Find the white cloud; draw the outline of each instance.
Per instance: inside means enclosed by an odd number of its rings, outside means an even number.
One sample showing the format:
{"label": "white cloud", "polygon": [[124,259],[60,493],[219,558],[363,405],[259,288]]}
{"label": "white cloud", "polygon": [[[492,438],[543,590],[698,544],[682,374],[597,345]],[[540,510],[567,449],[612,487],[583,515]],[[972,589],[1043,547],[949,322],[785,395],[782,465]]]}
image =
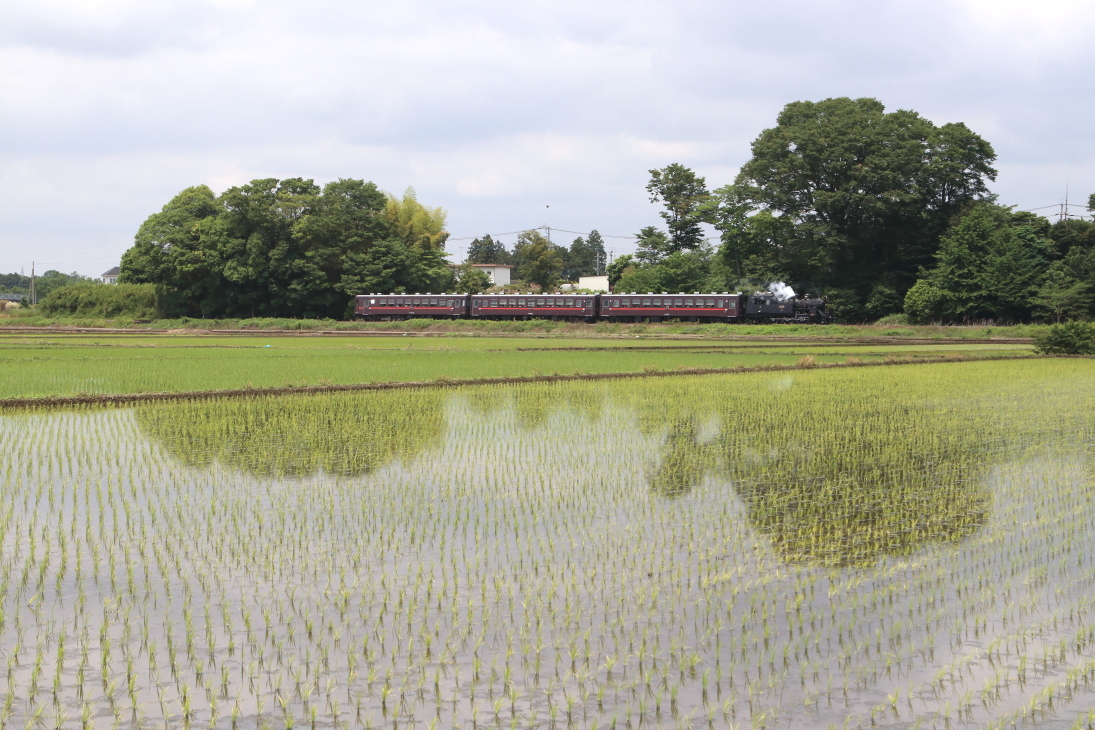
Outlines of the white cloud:
{"label": "white cloud", "polygon": [[309,4],[239,0],[45,0],[0,6],[0,185],[0,270],[16,268],[35,250],[96,273],[117,261],[142,219],[187,185],[209,183],[217,190],[265,176],[364,177],[395,193],[413,184],[423,202],[448,208],[454,236],[516,229],[540,224],[626,234],[659,220],[644,190],[648,169],[679,161],[697,169],[713,187],[727,183],[750,152],[748,145],[788,101],[846,95],[878,97],[890,108],[914,108],[936,122],[963,121],[994,144],[1000,156],[1002,200],[1032,206],[1063,190],[1063,173],[1082,194],[1095,190],[1091,158],[1095,106],[1084,86],[1095,57],[1090,43],[1095,13],[1088,2],[1052,0],[1037,7],[1014,0],[900,0],[896,2],[785,0],[763,3],[574,1],[353,3],[345,0],[317,0]]}

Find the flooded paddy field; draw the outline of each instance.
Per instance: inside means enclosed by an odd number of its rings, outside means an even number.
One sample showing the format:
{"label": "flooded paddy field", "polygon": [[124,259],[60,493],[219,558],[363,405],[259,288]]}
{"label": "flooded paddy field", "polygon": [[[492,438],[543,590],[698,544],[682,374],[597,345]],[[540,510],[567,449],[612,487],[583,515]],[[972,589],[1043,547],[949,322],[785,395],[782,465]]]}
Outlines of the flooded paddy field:
{"label": "flooded paddy field", "polygon": [[5,727],[490,727],[1083,727],[1095,717],[1095,460],[1095,362],[1042,359],[280,397],[3,413],[0,429],[0,719]]}

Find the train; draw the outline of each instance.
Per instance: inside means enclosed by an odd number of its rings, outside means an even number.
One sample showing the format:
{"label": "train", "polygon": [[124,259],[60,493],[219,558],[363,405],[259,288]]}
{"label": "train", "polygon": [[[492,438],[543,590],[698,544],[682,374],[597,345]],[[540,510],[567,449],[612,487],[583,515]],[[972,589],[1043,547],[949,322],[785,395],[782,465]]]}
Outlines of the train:
{"label": "train", "polygon": [[614,293],[610,294],[375,294],[356,295],[354,303],[354,317],[363,320],[402,320],[418,318],[491,320],[522,320],[541,319],[576,322],[660,322],[670,320],[698,322],[753,323],[806,323],[825,324],[832,321],[822,298],[779,298],[773,292],[723,293],[661,294]]}

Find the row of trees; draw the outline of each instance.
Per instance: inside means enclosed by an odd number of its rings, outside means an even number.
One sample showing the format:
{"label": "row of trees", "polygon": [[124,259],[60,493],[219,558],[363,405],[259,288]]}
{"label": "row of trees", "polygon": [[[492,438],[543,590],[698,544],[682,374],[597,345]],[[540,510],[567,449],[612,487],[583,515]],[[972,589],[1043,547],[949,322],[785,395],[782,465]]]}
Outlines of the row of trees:
{"label": "row of trees", "polygon": [[[911,110],[886,111],[878,100],[837,98],[789,104],[751,146],[751,156],[732,183],[710,191],[705,180],[680,163],[652,171],[646,188],[652,203],[660,204],[663,227],[649,226],[636,233],[636,252],[606,265],[603,239],[596,230],[561,247],[534,230],[522,233],[511,251],[488,235],[471,242],[467,263],[512,264],[514,279],[551,290],[558,282],[605,272],[617,291],[718,291],[763,288],[773,280],[789,281],[798,292],[825,296],[835,314],[846,322],[871,320],[903,312],[916,321],[1059,319],[1095,315],[1095,228],[1089,221],[1065,220],[1052,225],[1045,219],[998,205],[986,186],[996,177],[992,145],[961,123],[936,125]],[[308,179],[259,179],[216,195],[206,185],[186,189],[144,223],[122,261],[121,282],[154,284],[160,292],[165,315],[344,317],[352,294],[369,292],[479,291],[489,285],[484,274],[468,266],[450,267],[445,256],[445,211],[420,204],[411,188],[399,199],[362,180],[339,180],[320,187]]]}
{"label": "row of trees", "polygon": [[513,266],[512,277],[518,280],[534,284],[546,289],[556,286],[559,281],[576,282],[581,276],[591,276],[603,274],[605,270],[606,260],[603,238],[597,230],[591,231],[588,236],[575,238],[569,247],[554,244],[535,229],[519,234],[512,252],[508,250],[502,242],[496,241],[488,234],[476,239],[470,244],[466,262],[470,264],[505,264]]}
{"label": "row of trees", "polygon": [[205,185],[185,189],[140,226],[133,246],[122,257],[120,283],[152,283],[162,288],[162,308],[167,316],[196,316],[345,317],[351,296],[362,292],[455,291],[460,286],[481,286],[484,275],[477,271],[455,270],[448,266],[445,252],[445,211],[420,205],[412,188],[400,198],[384,194],[371,182],[344,178],[320,187],[308,179],[257,179],[246,185],[230,188],[218,197]]}
{"label": "row of trees", "polygon": [[[1054,321],[1095,316],[1095,223],[1073,219],[1050,224],[1045,218],[990,203],[979,203],[961,216],[942,240],[932,268],[921,271],[921,277],[904,297],[904,311],[913,322],[955,322],[989,319],[1013,322],[1034,319]],[[1095,198],[1093,194],[1089,207],[1095,212]]]}
{"label": "row of trees", "polygon": [[[34,288],[37,299],[41,300],[59,288],[76,284],[97,283],[98,279],[81,275],[75,272],[68,274],[55,270],[48,270],[34,279]],[[0,274],[0,292],[29,295],[31,287],[31,277],[18,273]]]}
{"label": "row of trees", "polygon": [[[960,123],[936,126],[913,111],[887,112],[878,100],[839,98],[787,104],[772,129],[764,130],[752,144],[752,154],[733,183],[709,192],[705,180],[680,163],[652,171],[647,188],[651,202],[661,204],[665,231],[651,225],[637,233],[637,253],[619,258],[609,268],[610,282],[620,291],[703,291],[760,288],[774,280],[788,281],[799,291],[824,296],[841,320],[863,321],[903,312],[918,321],[1017,320],[1091,315],[1095,281],[1095,223],[1068,219],[1053,225],[1041,217],[997,205],[987,186],[996,176],[992,145]],[[707,241],[704,225],[715,228],[717,243]]]}

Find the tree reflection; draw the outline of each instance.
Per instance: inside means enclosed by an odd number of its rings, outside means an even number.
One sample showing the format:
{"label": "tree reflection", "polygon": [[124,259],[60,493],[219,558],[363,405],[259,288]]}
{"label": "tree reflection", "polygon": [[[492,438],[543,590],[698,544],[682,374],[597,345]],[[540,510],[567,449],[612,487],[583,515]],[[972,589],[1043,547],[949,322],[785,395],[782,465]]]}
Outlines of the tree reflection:
{"label": "tree reflection", "polygon": [[766,535],[783,559],[789,562],[838,566],[868,564],[883,556],[906,555],[931,542],[956,542],[982,528],[990,512],[991,496],[986,477],[991,466],[981,434],[955,417],[908,409],[904,419],[882,418],[866,400],[858,415],[845,408],[831,413],[813,412],[810,417],[781,425],[766,417],[740,423],[722,442],[727,474],[747,508],[748,518],[753,527]]}
{"label": "tree reflection", "polygon": [[406,459],[416,456],[440,441],[444,426],[443,404],[446,393],[432,390],[407,390],[399,391],[290,396],[259,396],[251,398],[180,402],[142,407],[136,410],[139,426],[182,463],[202,466],[214,462],[261,476],[303,476],[319,472],[350,475],[367,474],[397,459]]}
{"label": "tree reflection", "polygon": [[695,418],[682,418],[678,416],[669,420],[667,424],[668,433],[665,443],[660,450],[660,458],[657,465],[648,475],[651,491],[666,497],[679,497],[687,494],[711,472],[716,469],[719,461],[717,448],[711,440],[703,438],[702,430]]}

